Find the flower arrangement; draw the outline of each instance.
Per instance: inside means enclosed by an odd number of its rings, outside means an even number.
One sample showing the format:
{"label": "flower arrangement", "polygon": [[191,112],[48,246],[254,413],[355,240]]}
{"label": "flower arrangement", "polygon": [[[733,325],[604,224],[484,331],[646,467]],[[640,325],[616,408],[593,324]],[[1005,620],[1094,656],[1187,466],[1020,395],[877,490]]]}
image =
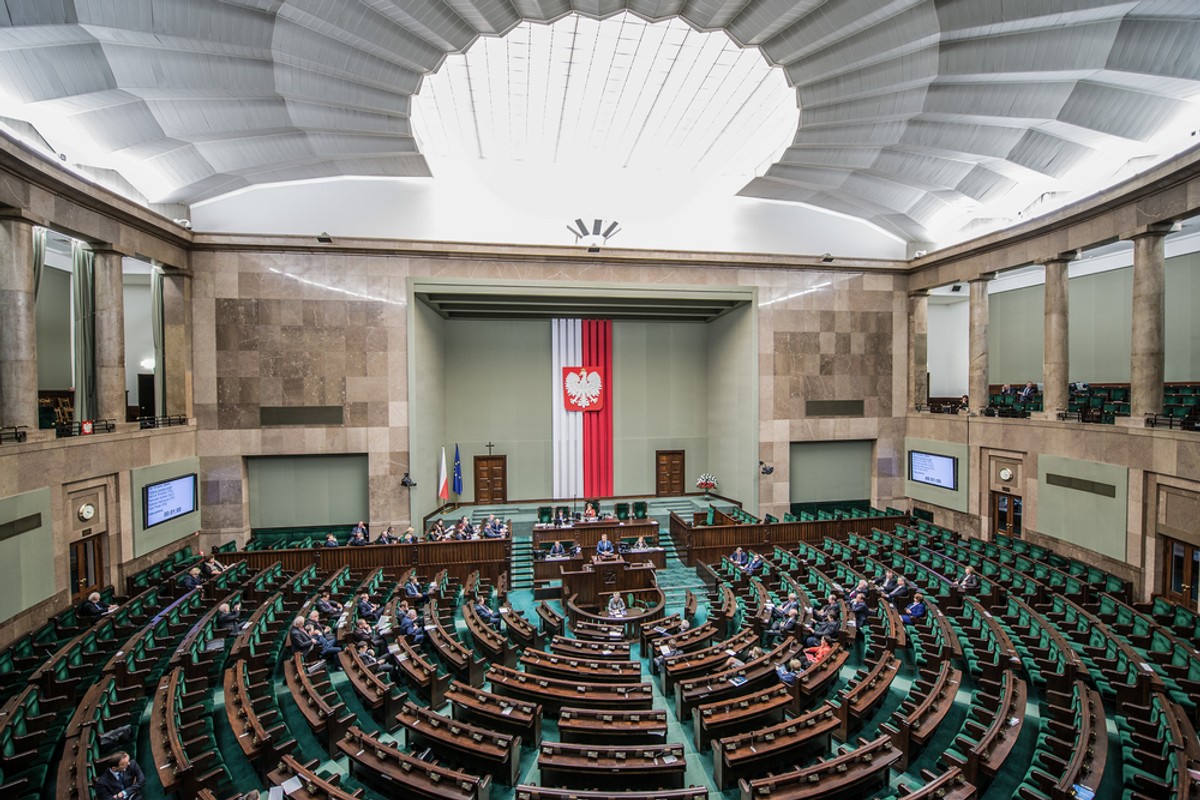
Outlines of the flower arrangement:
{"label": "flower arrangement", "polygon": [[696,481],[696,487],[706,492],[710,492],[716,489],[718,485],[718,482],[716,476],[710,473],[702,473]]}

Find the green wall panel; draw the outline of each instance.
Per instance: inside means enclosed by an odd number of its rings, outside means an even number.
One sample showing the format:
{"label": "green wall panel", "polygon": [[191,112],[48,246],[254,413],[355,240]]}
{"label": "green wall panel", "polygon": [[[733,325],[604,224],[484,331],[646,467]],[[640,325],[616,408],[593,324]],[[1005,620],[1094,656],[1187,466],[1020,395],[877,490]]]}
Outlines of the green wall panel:
{"label": "green wall panel", "polygon": [[740,500],[749,512],[757,513],[759,505],[758,487],[759,395],[759,350],[757,320],[757,296],[754,301],[736,308],[709,323],[708,373],[711,377],[708,389],[709,438],[707,467],[697,468],[689,465],[689,490],[694,490],[694,481],[701,471],[710,471],[718,477],[720,494]]}
{"label": "green wall panel", "polygon": [[855,440],[851,441],[795,442],[790,444],[790,503],[800,503],[870,499],[874,446],[873,440]]}
{"label": "green wall panel", "polygon": [[199,530],[201,522],[199,485],[197,491],[197,510],[149,529],[144,528],[143,489],[145,485],[192,473],[199,473],[199,458],[194,457],[172,462],[130,470],[132,495],[130,499],[133,519],[134,557],[140,557],[194,533]]}
{"label": "green wall panel", "polygon": [[[1126,559],[1126,536],[1128,493],[1128,468],[1104,463],[1044,455],[1038,457],[1038,491],[1036,511],[1036,530],[1040,533],[1069,542],[1119,560]],[[1054,484],[1047,480],[1047,475],[1057,475],[1115,487],[1114,497]]]}
{"label": "green wall panel", "polygon": [[247,457],[250,523],[252,528],[349,524],[368,519],[368,460],[366,454],[337,454],[333,455]]}
{"label": "green wall panel", "polygon": [[613,324],[614,458],[614,493],[618,495],[653,494],[655,490],[655,450],[685,450],[685,474],[692,479],[707,467],[708,455],[708,329],[704,323],[620,321]]}
{"label": "green wall panel", "polygon": [[1044,289],[1041,285],[989,295],[988,363],[990,383],[1008,383],[1021,386],[1027,381],[1041,382],[1043,374],[1044,342]]}
{"label": "green wall panel", "polygon": [[[549,320],[452,320],[444,323],[445,351],[445,439],[448,474],[452,474],[455,442],[459,444],[463,471],[463,499],[474,500],[473,472],[475,455],[488,455],[487,442],[495,443],[494,454],[507,456],[508,495],[510,499],[548,497],[551,491],[551,334]],[[442,442],[432,443],[439,455]]]}
{"label": "green wall panel", "polygon": [[41,514],[41,526],[0,541],[0,580],[4,588],[0,593],[0,620],[5,620],[51,597],[55,591],[54,558],[51,495],[49,487],[0,499],[0,524],[12,522],[34,514]]}
{"label": "green wall panel", "polygon": [[38,359],[38,388],[44,390],[66,390],[75,386],[72,368],[71,289],[71,273],[54,268],[43,268],[36,307],[36,328]]}
{"label": "green wall panel", "polygon": [[[409,326],[410,356],[408,360],[410,462],[407,469],[417,486],[410,488],[410,514],[415,526],[419,526],[419,520],[441,504],[437,496],[437,485],[440,449],[446,442],[445,321],[422,302],[414,300],[410,280],[409,303]],[[447,453],[449,471],[453,453]]]}

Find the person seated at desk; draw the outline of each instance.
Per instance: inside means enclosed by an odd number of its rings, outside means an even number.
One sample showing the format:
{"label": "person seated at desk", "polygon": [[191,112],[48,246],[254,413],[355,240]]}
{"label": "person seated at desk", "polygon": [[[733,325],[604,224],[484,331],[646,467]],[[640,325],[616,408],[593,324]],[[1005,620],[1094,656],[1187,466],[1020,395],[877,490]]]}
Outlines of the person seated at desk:
{"label": "person seated at desk", "polygon": [[878,586],[882,594],[886,596],[895,589],[898,581],[893,571],[889,569],[885,571],[884,575],[876,577],[874,581],[875,585]]}
{"label": "person seated at desk", "polygon": [[334,533],[328,533],[323,544],[324,547],[338,547],[339,543]]}
{"label": "person seated at desk", "polygon": [[828,636],[823,636],[817,643],[805,649],[803,653],[809,665],[817,663],[827,656],[834,648],[832,639]]}
{"label": "person seated at desk", "polygon": [[118,609],[117,604],[105,605],[101,602],[101,594],[98,592],[92,592],[78,608],[77,611],[80,616],[96,618],[101,617]]}
{"label": "person seated at desk", "polygon": [[413,527],[408,527],[401,538],[401,543],[410,544],[414,543],[416,539],[415,533]]}
{"label": "person seated at desk", "polygon": [[779,619],[786,617],[792,610],[799,608],[798,597],[795,592],[789,592],[786,602],[771,608],[771,614],[772,618]]}
{"label": "person seated at desk", "polygon": [[764,561],[760,554],[754,552],[743,569],[746,574],[751,575],[758,574],[762,569],[764,565]]}
{"label": "person seated at desk", "polygon": [[824,620],[840,618],[841,609],[837,597],[832,593],[827,596],[826,604],[819,609],[814,616],[820,620]]}
{"label": "person seated at desk", "polygon": [[610,596],[607,606],[608,615],[614,617],[622,617],[626,615],[627,609],[625,603],[621,597],[619,592],[613,592]]}
{"label": "person seated at desk", "polygon": [[645,536],[639,536],[630,549],[633,551],[644,551],[650,549],[650,547],[645,540]]}
{"label": "person seated at desk", "polygon": [[499,630],[502,616],[498,611],[492,610],[489,605],[485,602],[482,596],[478,596],[475,600],[474,605],[474,611],[479,618]]}
{"label": "person seated at desk", "polygon": [[218,630],[235,631],[240,626],[241,606],[240,602],[235,604],[231,607],[229,603],[221,603],[218,607],[218,612],[216,618],[216,626]]}
{"label": "person seated at desk", "polygon": [[301,654],[302,658],[306,659],[313,654],[318,654],[328,661],[336,658],[336,654],[342,650],[332,640],[311,624],[306,622],[304,617],[299,616],[294,619],[289,634],[289,642],[293,652]]}
{"label": "person seated at desk", "polygon": [[584,519],[593,520],[598,518],[598,513],[596,508],[589,502],[585,504],[583,515]]}
{"label": "person seated at desk", "polygon": [[347,637],[351,642],[358,643],[365,643],[373,647],[380,645],[382,641],[376,634],[371,625],[367,620],[361,618],[356,621],[354,629],[349,633]]}
{"label": "person seated at desk", "polygon": [[870,595],[871,584],[865,579],[860,579],[854,588],[848,595],[851,596],[858,594]]}
{"label": "person seated at desk", "polygon": [[567,554],[566,549],[559,540],[555,540],[548,553],[548,557],[553,558],[561,558],[566,557]]}
{"label": "person seated at desk", "polygon": [[359,596],[356,606],[359,619],[364,619],[373,624],[377,622],[379,609],[378,605],[371,602],[369,593],[363,591]]}
{"label": "person seated at desk", "polygon": [[315,606],[316,610],[326,617],[336,616],[341,614],[344,609],[343,605],[339,602],[331,598],[331,594],[329,590],[323,590],[317,600]]}
{"label": "person seated at desk", "polygon": [[423,603],[427,600],[429,595],[423,590],[415,575],[410,577],[404,586],[404,592],[406,597],[415,602],[419,603]]}
{"label": "person seated at desk", "polygon": [[1035,384],[1030,381],[1025,386],[1018,395],[1018,402],[1024,403],[1033,401],[1036,395],[1037,391]]}
{"label": "person seated at desk", "polygon": [[805,638],[805,644],[810,647],[816,646],[824,638],[828,638],[833,639],[837,637],[841,628],[841,623],[840,619],[836,614],[831,617],[819,620],[813,625],[812,634]]}
{"label": "person seated at desk", "polygon": [[560,527],[567,526],[571,523],[566,515],[565,509],[560,507],[560,508],[556,510],[552,523],[554,527]]}
{"label": "person seated at desk", "polygon": [[416,609],[409,609],[406,615],[399,617],[399,634],[410,640],[412,644],[419,646],[423,644],[425,640],[425,632],[423,627],[418,624],[418,617]]}
{"label": "person seated at desk", "polygon": [[209,579],[226,571],[227,567],[216,560],[215,555],[210,555],[200,564],[202,575],[205,579]]}
{"label": "person seated at desk", "polygon": [[444,539],[446,534],[445,524],[440,518],[433,523],[426,535],[427,541],[440,541]]}
{"label": "person seated at desk", "polygon": [[747,564],[749,560],[749,557],[741,547],[737,547],[730,557],[732,563],[740,568],[744,568]]}
{"label": "person seated at desk", "polygon": [[194,590],[202,586],[204,582],[201,576],[201,571],[199,567],[194,567],[189,570],[187,575],[183,579],[182,584],[185,592]]}
{"label": "person seated at desk", "polygon": [[468,516],[464,515],[459,522],[459,527],[463,530],[470,536],[474,536],[476,532],[476,528],[471,522]]}
{"label": "person seated at desk", "polygon": [[456,523],[450,534],[447,538],[457,541],[464,541],[472,539],[472,535],[461,520]]}
{"label": "person seated at desk", "polygon": [[380,536],[376,543],[385,545],[398,543],[401,540],[395,534],[392,526],[388,526],[384,532]]}
{"label": "person seated at desk", "polygon": [[907,625],[924,618],[927,612],[927,607],[924,601],[923,594],[918,592],[913,595],[912,603],[909,604],[901,616],[903,623]]}
{"label": "person seated at desk", "polygon": [[898,607],[902,607],[909,597],[910,590],[905,577],[897,578],[895,587],[891,592],[887,593],[887,599]]}
{"label": "person seated at desk", "polygon": [[139,765],[124,751],[117,751],[107,758],[107,769],[100,770],[93,784],[97,800],[142,800],[145,783],[144,774]]}
{"label": "person seated at desk", "polygon": [[369,544],[368,540],[363,532],[355,531],[352,536],[348,544],[351,546],[364,546]]}
{"label": "person seated at desk", "polygon": [[506,534],[506,526],[493,515],[489,516],[484,528],[483,533],[484,538],[504,538]]}
{"label": "person seated at desk", "polygon": [[723,669],[738,669],[742,668],[748,663],[760,658],[764,653],[760,646],[756,645],[750,648],[744,655],[730,655],[724,664]]}
{"label": "person seated at desk", "polygon": [[800,659],[794,658],[787,663],[786,668],[783,664],[777,665],[776,670],[777,675],[782,683],[788,686],[794,686],[797,680],[803,673],[804,666]]}
{"label": "person seated at desk", "polygon": [[965,394],[961,396],[961,397],[957,406],[957,411],[969,411],[969,396]]}
{"label": "person seated at desk", "polygon": [[792,635],[797,629],[799,625],[799,608],[793,608],[786,616],[774,622],[764,633],[763,646],[774,645]]}
{"label": "person seated at desk", "polygon": [[365,642],[359,642],[355,647],[360,661],[363,665],[377,675],[384,676],[393,677],[396,669],[397,665],[380,660],[373,651],[371,645]]}
{"label": "person seated at desk", "polygon": [[973,566],[967,566],[962,577],[957,581],[953,585],[965,592],[978,590],[981,584],[979,576],[976,574]]}
{"label": "person seated at desk", "polygon": [[615,549],[613,544],[608,538],[608,534],[604,533],[596,546],[596,554],[605,557],[612,557],[615,553]]}
{"label": "person seated at desk", "polygon": [[358,524],[352,529],[352,535],[361,534],[365,539],[368,535],[368,530],[364,522],[366,521],[360,520]]}

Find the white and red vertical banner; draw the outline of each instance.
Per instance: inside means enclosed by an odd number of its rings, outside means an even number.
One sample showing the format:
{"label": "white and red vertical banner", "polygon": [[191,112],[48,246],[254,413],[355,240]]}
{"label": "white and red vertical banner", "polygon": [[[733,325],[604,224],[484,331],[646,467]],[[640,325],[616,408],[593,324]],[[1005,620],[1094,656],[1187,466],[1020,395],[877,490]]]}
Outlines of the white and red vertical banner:
{"label": "white and red vertical banner", "polygon": [[613,494],[613,409],[611,389],[612,363],[612,320],[553,319],[552,327],[553,418],[552,422],[553,490],[555,498],[605,497]]}

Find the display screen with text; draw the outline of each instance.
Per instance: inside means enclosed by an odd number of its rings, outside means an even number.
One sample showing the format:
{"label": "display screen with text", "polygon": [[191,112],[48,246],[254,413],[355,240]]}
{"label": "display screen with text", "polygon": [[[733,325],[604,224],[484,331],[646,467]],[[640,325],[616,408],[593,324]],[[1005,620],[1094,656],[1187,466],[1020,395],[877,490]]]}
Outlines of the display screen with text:
{"label": "display screen with text", "polygon": [[919,451],[909,451],[909,477],[912,481],[955,491],[957,490],[957,458],[948,456]]}
{"label": "display screen with text", "polygon": [[196,510],[197,484],[197,476],[193,473],[168,480],[146,485],[144,489],[144,527],[148,529]]}

